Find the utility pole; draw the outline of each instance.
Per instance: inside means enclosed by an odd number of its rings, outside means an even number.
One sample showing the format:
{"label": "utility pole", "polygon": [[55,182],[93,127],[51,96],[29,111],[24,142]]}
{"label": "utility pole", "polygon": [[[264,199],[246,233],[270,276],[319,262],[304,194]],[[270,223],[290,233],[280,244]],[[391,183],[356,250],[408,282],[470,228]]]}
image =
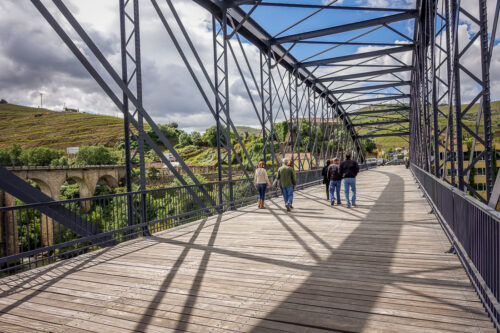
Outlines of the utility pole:
{"label": "utility pole", "polygon": [[40,108],[44,107],[43,106],[43,94],[44,93],[40,92]]}

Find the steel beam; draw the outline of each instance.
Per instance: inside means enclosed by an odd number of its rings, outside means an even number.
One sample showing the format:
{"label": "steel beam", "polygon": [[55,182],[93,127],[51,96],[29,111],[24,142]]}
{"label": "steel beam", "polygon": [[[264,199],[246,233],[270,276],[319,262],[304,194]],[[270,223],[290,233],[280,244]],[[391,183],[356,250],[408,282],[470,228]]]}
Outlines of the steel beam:
{"label": "steel beam", "polygon": [[412,81],[401,81],[403,82],[392,83],[377,85],[365,86],[352,88],[333,90],[329,91],[334,94],[347,93],[369,90],[378,90],[387,88],[391,88],[399,86],[403,86],[410,85]]}
{"label": "steel beam", "polygon": [[365,99],[353,101],[342,101],[340,102],[344,105],[349,104],[359,104],[371,102],[379,102],[383,101],[396,100],[406,98],[410,98],[411,95],[407,94],[403,94],[401,95],[393,96],[381,97]]}
{"label": "steel beam", "polygon": [[318,60],[299,63],[298,66],[302,67],[319,66],[331,64],[345,61],[361,59],[375,57],[392,54],[410,51],[415,48],[412,46],[398,46],[400,47],[389,48],[373,51],[353,54],[323,59]]}
{"label": "steel beam", "polygon": [[410,132],[408,131],[406,132],[397,132],[391,133],[377,134],[359,135],[358,134],[358,138],[370,138],[381,137],[400,136],[406,136],[410,135]]}
{"label": "steel beam", "polygon": [[[364,72],[349,74],[338,76],[322,78],[318,79],[317,81],[322,83],[327,82],[337,81],[341,81],[349,79],[356,78],[372,76],[377,76],[385,74],[390,74],[409,71],[413,69],[411,66],[402,66],[404,67],[400,67],[382,70],[374,71]],[[370,81],[365,81],[368,82]]]}
{"label": "steel beam", "polygon": [[409,119],[393,119],[395,120],[387,121],[381,121],[371,122],[357,123],[353,123],[353,126],[357,126],[361,127],[366,126],[385,125],[397,124],[402,123],[409,123]]}
{"label": "steel beam", "polygon": [[328,28],[290,35],[269,40],[271,44],[280,44],[300,41],[306,39],[314,38],[351,31],[354,30],[387,24],[415,18],[416,14],[416,11],[408,11],[410,12],[401,13],[357,22]]}

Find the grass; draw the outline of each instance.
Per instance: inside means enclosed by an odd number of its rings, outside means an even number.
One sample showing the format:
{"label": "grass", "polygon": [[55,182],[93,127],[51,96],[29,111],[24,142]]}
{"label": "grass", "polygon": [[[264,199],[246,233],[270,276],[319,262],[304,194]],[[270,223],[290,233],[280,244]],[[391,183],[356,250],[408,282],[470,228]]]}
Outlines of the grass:
{"label": "grass", "polygon": [[64,149],[71,146],[93,145],[102,144],[110,147],[116,145],[118,139],[123,136],[123,119],[116,117],[84,113],[60,112],[44,109],[28,107],[10,104],[0,104],[0,147],[5,147],[17,142],[24,148],[44,146],[56,149]]}
{"label": "grass", "polygon": [[[58,149],[64,149],[71,146],[93,145],[102,144],[106,146],[115,146],[118,139],[123,136],[123,119],[116,117],[84,113],[58,112],[46,109],[42,109],[9,104],[0,104],[0,147],[5,147],[17,142],[24,148],[43,146]],[[387,150],[396,147],[408,146],[408,141],[400,137],[382,137],[375,138],[375,142]],[[495,141],[500,142],[500,101],[491,102],[492,128],[494,132]],[[399,117],[397,114],[390,115],[375,114],[369,115],[352,116],[355,123],[386,120]],[[213,152],[204,152],[187,158],[194,164],[213,163]],[[464,121],[472,130],[475,126],[475,121],[479,106],[475,104],[465,116]],[[242,137],[245,132],[259,136],[260,129],[244,126],[235,126]],[[394,125],[383,125],[388,130],[405,130],[406,124],[396,124]],[[357,127],[358,135],[365,135],[370,133],[370,129],[366,127]],[[439,124],[442,129],[446,124],[445,117],[439,117]],[[447,105],[441,105],[440,110],[447,114]],[[483,131],[482,124],[479,131],[481,135]],[[469,136],[464,129],[464,137]],[[461,108],[465,109],[466,105]]]}
{"label": "grass", "polygon": [[[396,136],[394,137],[386,137],[374,138],[375,142],[380,145],[386,150],[397,147],[408,147],[408,139]],[[492,128],[494,138],[496,142],[500,142],[500,101],[491,102]],[[371,122],[400,118],[400,116],[396,114],[383,115],[382,113],[376,114],[353,116],[352,117],[354,123]],[[476,118],[479,108],[479,104],[474,104],[463,118],[463,123],[467,125],[471,130],[475,131]],[[395,124],[393,125],[388,125],[378,126],[376,127],[387,129],[377,131],[377,133],[386,133],[390,131],[408,131],[407,124]],[[366,135],[374,131],[367,127],[357,127],[357,131],[359,135]],[[438,124],[441,129],[445,127],[447,123],[447,119],[443,116],[438,117]],[[440,105],[439,108],[444,114],[448,114],[448,105]],[[482,120],[479,129],[479,134],[483,136],[484,130],[484,126]],[[463,132],[464,138],[469,137],[469,135],[464,128]],[[462,105],[461,109],[464,110],[468,105]],[[388,106],[384,106],[381,111],[385,108]],[[370,109],[374,109],[372,106]]]}

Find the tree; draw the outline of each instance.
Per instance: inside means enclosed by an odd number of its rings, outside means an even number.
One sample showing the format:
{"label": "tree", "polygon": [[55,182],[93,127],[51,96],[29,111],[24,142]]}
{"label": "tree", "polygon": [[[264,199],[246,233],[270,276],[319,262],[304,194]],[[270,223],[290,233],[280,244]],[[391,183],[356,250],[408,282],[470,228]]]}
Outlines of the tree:
{"label": "tree", "polygon": [[67,157],[65,156],[63,156],[58,159],[55,159],[51,161],[50,166],[67,166],[69,165],[69,161]]}
{"label": "tree", "polygon": [[[217,147],[217,128],[216,126],[212,126],[206,130],[202,137],[203,141],[209,146],[213,147]],[[221,141],[225,143],[225,139],[223,135],[221,135]],[[223,127],[222,130],[226,130]]]}
{"label": "tree", "polygon": [[192,141],[190,135],[184,132],[180,134],[179,139],[179,144],[183,147],[187,146],[192,144]]}
{"label": "tree", "polygon": [[20,157],[23,151],[20,145],[15,143],[9,148],[9,152],[8,150],[11,160],[11,162],[13,166],[20,165],[21,161],[20,162]]}
{"label": "tree", "polygon": [[0,104],[8,104],[8,102],[4,99],[0,99]]}
{"label": "tree", "polygon": [[197,146],[200,147],[203,143],[202,137],[200,133],[195,131],[191,133],[190,136],[192,144]]}
{"label": "tree", "polygon": [[7,149],[0,148],[0,165],[5,166],[10,166],[11,164],[11,159],[9,153]]}
{"label": "tree", "polygon": [[116,153],[110,148],[105,147],[101,145],[96,146],[84,146],[80,148],[76,155],[75,161],[75,165],[112,165],[118,163],[118,157]]}
{"label": "tree", "polygon": [[52,160],[59,159],[64,153],[61,151],[45,147],[38,147],[22,151],[19,158],[22,164],[22,165],[33,166],[48,166],[51,164]]}
{"label": "tree", "polygon": [[362,142],[363,149],[368,153],[372,153],[377,147],[374,141],[368,138]]}
{"label": "tree", "polygon": [[277,134],[278,139],[282,142],[284,142],[289,129],[289,124],[285,121],[281,122],[279,122],[274,125],[276,134]]}

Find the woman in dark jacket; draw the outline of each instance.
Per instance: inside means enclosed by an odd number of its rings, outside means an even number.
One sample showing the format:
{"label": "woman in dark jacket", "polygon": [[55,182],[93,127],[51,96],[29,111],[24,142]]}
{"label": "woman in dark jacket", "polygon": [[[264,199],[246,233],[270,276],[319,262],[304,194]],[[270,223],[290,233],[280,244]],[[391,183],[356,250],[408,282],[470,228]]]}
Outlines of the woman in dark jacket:
{"label": "woman in dark jacket", "polygon": [[330,180],[328,179],[327,172],[328,168],[331,163],[331,161],[330,160],[326,160],[326,164],[323,168],[322,171],[323,180],[323,184],[325,184],[326,188],[326,192],[327,200],[329,200],[329,192]]}

